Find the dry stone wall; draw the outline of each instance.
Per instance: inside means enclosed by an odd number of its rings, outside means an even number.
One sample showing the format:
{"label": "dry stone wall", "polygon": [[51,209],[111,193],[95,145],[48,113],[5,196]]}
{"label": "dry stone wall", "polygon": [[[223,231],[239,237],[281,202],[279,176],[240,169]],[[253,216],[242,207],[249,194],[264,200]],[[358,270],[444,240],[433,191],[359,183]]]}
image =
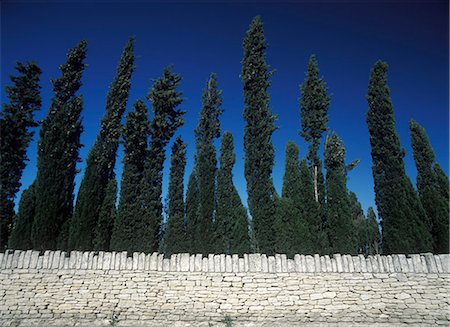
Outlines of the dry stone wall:
{"label": "dry stone wall", "polygon": [[262,326],[348,326],[353,325],[392,326],[408,324],[416,326],[449,325],[450,293],[449,255],[420,254],[415,255],[361,256],[338,255],[326,256],[310,256],[296,255],[292,260],[283,255],[268,256],[259,254],[237,255],[210,255],[206,257],[199,255],[179,254],[166,258],[161,254],[134,253],[131,257],[125,252],[74,252],[46,251],[43,255],[35,251],[8,251],[0,254],[0,326],[7,326],[175,326],[222,326],[251,327]]}

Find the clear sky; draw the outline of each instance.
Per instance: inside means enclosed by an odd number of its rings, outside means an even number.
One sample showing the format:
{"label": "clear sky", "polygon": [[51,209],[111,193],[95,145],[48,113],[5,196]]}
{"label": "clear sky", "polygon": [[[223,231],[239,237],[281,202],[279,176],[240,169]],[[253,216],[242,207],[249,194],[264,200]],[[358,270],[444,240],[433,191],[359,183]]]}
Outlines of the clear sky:
{"label": "clear sky", "polygon": [[[321,71],[332,95],[329,113],[329,129],[337,132],[347,147],[347,162],[360,158],[361,162],[349,175],[348,187],[357,194],[365,210],[374,203],[369,136],[365,118],[367,110],[366,94],[370,69],[378,58],[389,63],[389,82],[401,144],[406,150],[405,163],[407,172],[415,185],[416,171],[411,151],[408,122],[413,117],[427,130],[439,162],[448,174],[449,156],[449,40],[449,1],[438,1],[347,1],[343,3],[302,1],[258,3],[252,1],[225,3],[188,2],[100,1],[94,3],[1,1],[1,101],[5,101],[4,87],[9,84],[8,75],[15,73],[13,67],[16,61],[36,60],[43,71],[41,83],[43,100],[42,110],[35,115],[37,119],[45,118],[52,95],[51,79],[60,77],[58,66],[65,61],[68,49],[82,39],[88,40],[87,67],[84,74],[81,92],[84,97],[82,145],[76,191],[80,183],[88,152],[99,130],[101,118],[104,112],[106,95],[123,47],[130,36],[136,36],[136,66],[127,111],[136,99],[145,97],[154,79],[160,76],[165,66],[173,63],[174,71],[182,74],[181,90],[185,99],[181,107],[186,110],[185,124],[178,132],[188,144],[186,181],[192,169],[195,146],[193,133],[201,107],[201,94],[210,72],[217,72],[219,86],[223,91],[222,131],[228,130],[234,134],[237,159],[233,178],[243,201],[247,201],[243,164],[243,108],[242,85],[240,78],[243,38],[253,16],[261,14],[268,43],[267,61],[275,73],[272,78],[270,107],[279,117],[273,139],[276,152],[273,176],[276,189],[281,192],[286,141],[293,140],[300,146],[300,154],[304,158],[308,147],[298,134],[300,127],[299,104],[299,84],[303,81],[309,56],[316,53]],[[21,191],[33,181],[36,175],[37,132],[28,152],[30,160],[23,174]],[[115,171],[120,181],[123,152],[120,147]],[[166,160],[164,175],[164,198],[167,193],[169,161]]]}

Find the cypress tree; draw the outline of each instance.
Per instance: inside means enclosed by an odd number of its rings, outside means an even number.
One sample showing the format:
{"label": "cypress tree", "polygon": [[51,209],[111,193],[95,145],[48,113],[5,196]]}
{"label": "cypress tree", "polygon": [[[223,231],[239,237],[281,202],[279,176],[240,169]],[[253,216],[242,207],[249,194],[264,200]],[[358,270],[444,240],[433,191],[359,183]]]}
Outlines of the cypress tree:
{"label": "cypress tree", "polygon": [[174,253],[184,253],[188,252],[186,241],[185,214],[184,191],[184,178],[186,162],[186,145],[179,136],[175,141],[172,147],[172,153],[170,159],[171,166],[170,167],[169,192],[168,201],[168,210],[167,227],[164,236],[164,253],[168,256]]}
{"label": "cypress tree", "polygon": [[449,249],[449,198],[443,196],[439,189],[439,184],[434,169],[435,155],[426,133],[425,129],[412,119],[409,124],[414,158],[418,174],[417,177],[417,188],[420,200],[427,215],[428,219],[429,228],[433,241],[433,249],[435,253],[448,253]]}
{"label": "cypress tree", "polygon": [[277,240],[277,245],[276,250],[280,253],[285,253],[292,257],[295,253],[312,253],[313,247],[310,231],[309,221],[305,219],[306,214],[303,199],[300,166],[298,158],[299,156],[299,150],[295,142],[289,141],[286,146],[285,172],[283,180],[282,197],[279,202],[275,225],[275,229]]}
{"label": "cypress tree", "polygon": [[437,183],[441,194],[444,198],[449,199],[449,180],[447,176],[438,163],[435,163],[433,168],[436,178]]}
{"label": "cypress tree", "polygon": [[243,46],[244,53],[242,61],[242,68],[241,77],[243,81],[244,99],[244,111],[243,115],[246,122],[244,133],[245,165],[245,176],[247,183],[248,203],[253,222],[255,237],[259,252],[273,255],[275,248],[275,239],[273,223],[273,218],[275,214],[275,191],[272,179],[272,171],[274,163],[274,149],[271,139],[272,134],[276,128],[274,123],[277,117],[269,110],[269,95],[267,90],[270,85],[271,72],[266,62],[266,53],[267,44],[265,38],[261,19],[258,15],[252,21],[244,39]]}
{"label": "cypress tree", "polygon": [[194,234],[196,247],[191,250],[197,253],[209,254],[213,238],[213,226],[215,202],[215,186],[217,170],[217,166],[216,151],[213,143],[215,138],[220,137],[220,122],[219,117],[223,111],[220,108],[222,101],[221,95],[222,91],[218,89],[216,74],[212,73],[203,92],[202,101],[202,108],[198,125],[195,130],[197,153],[195,163],[196,167],[199,195],[197,225],[195,228],[197,234]]}
{"label": "cypress tree", "polygon": [[301,97],[299,102],[300,106],[301,124],[302,129],[300,134],[306,142],[310,143],[307,156],[313,175],[315,195],[315,200],[324,206],[325,192],[324,179],[322,169],[322,163],[318,155],[322,134],[327,130],[328,118],[328,110],[331,98],[327,94],[327,88],[323,78],[319,78],[319,74],[318,63],[315,55],[311,55],[309,61],[305,79],[302,85],[300,85]]}
{"label": "cypress tree", "polygon": [[[84,176],[79,189],[78,195],[73,217],[70,224],[69,241],[69,248],[83,251],[88,250],[92,250],[96,227],[99,227],[98,223],[99,215],[106,193],[109,181],[113,177],[116,158],[116,153],[118,148],[121,126],[121,120],[127,104],[131,76],[134,68],[134,56],[133,51],[134,39],[130,38],[123,51],[117,70],[116,75],[111,85],[107,96],[106,105],[106,110],[101,124],[101,128],[94,145],[88,155]],[[97,231],[101,234],[106,232]]]}
{"label": "cypress tree", "polygon": [[32,228],[32,240],[34,248],[40,250],[56,249],[57,240],[63,225],[72,216],[74,193],[74,179],[77,172],[76,164],[79,160],[80,137],[82,130],[80,114],[82,110],[82,96],[75,95],[82,85],[81,78],[85,66],[83,62],[86,56],[86,41],[82,41],[69,52],[66,63],[60,66],[62,76],[53,82],[54,96],[47,116],[43,122],[40,132],[40,139],[38,145],[37,176],[35,182],[36,207],[34,220]]}
{"label": "cypress tree", "polygon": [[20,200],[18,213],[14,216],[14,223],[13,227],[8,243],[9,248],[13,249],[28,250],[33,248],[31,237],[31,231],[33,220],[35,213],[35,202],[36,196],[34,192],[34,182],[25,190],[23,192]]}
{"label": "cypress tree", "polygon": [[217,211],[215,223],[215,231],[216,235],[215,239],[216,249],[216,253],[237,254],[250,253],[250,242],[248,230],[249,229],[246,209],[243,205],[233,182],[233,177],[232,170],[236,160],[234,150],[233,135],[229,132],[225,132],[222,138],[220,152],[220,166],[217,178]]}
{"label": "cypress tree", "polygon": [[381,243],[381,237],[375,213],[372,207],[369,207],[367,215],[366,225],[367,241],[367,247],[369,255],[380,254],[382,249],[380,247]]}
{"label": "cypress tree", "polygon": [[93,243],[93,249],[96,251],[109,251],[110,247],[110,243],[114,222],[116,218],[117,213],[116,206],[117,188],[117,184],[114,173],[109,180],[106,188],[105,193],[102,204],[100,208],[99,215],[96,228],[95,229]]}
{"label": "cypress tree", "polygon": [[164,71],[162,77],[155,81],[151,90],[147,97],[152,103],[152,109],[154,116],[151,125],[150,134],[151,136],[150,147],[145,165],[144,174],[140,187],[139,209],[140,225],[145,227],[135,230],[134,240],[130,251],[156,252],[158,248],[158,242],[160,238],[160,228],[162,221],[162,188],[163,166],[165,159],[165,148],[168,143],[178,128],[184,123],[183,118],[185,111],[176,109],[182,102],[181,93],[177,91],[181,79],[180,75],[172,73],[171,67],[167,67]]}
{"label": "cypress tree", "polygon": [[328,233],[331,252],[334,253],[357,254],[354,222],[351,217],[351,210],[346,183],[345,149],[343,143],[335,133],[327,136],[325,143],[324,157],[326,170],[327,202],[327,211]]}
{"label": "cypress tree", "polygon": [[199,238],[197,228],[199,226],[198,221],[199,195],[197,175],[194,166],[194,168],[189,177],[186,195],[186,218],[187,232],[186,230],[187,245],[189,249],[189,252],[193,253],[197,252],[195,250],[200,247],[195,243]]}
{"label": "cypress tree", "polygon": [[33,115],[34,111],[39,110],[41,106],[40,87],[39,82],[40,80],[41,70],[35,63],[31,62],[23,63],[17,62],[15,68],[19,74],[18,76],[9,76],[13,86],[7,86],[5,89],[9,104],[3,104],[3,110],[0,114],[0,251],[6,247],[12,224],[14,213],[14,198],[21,185],[20,180],[24,169],[28,160],[26,151],[34,133],[29,129],[38,125],[34,120]]}
{"label": "cypress tree", "polygon": [[387,71],[388,67],[385,62],[377,61],[372,69],[369,82],[367,99],[369,108],[366,118],[369,130],[370,137],[375,196],[378,212],[383,224],[383,252],[387,254],[392,253],[416,253],[430,251],[432,248],[431,237],[424,220],[426,215],[410,180],[406,175],[403,161],[404,151],[400,146],[400,141],[395,129],[394,113],[387,84]]}
{"label": "cypress tree", "polygon": [[365,216],[361,205],[357,198],[356,193],[349,191],[349,198],[350,210],[352,218],[353,223],[355,228],[355,232],[354,234],[356,247],[358,253],[362,254],[366,254],[367,240],[367,220]]}
{"label": "cypress tree", "polygon": [[137,100],[133,106],[133,110],[127,114],[126,121],[123,131],[124,155],[119,204],[110,243],[110,249],[114,251],[125,251],[133,248],[135,232],[140,229],[145,228],[139,215],[139,204],[138,199],[140,190],[139,185],[143,177],[145,161],[147,154],[147,145],[150,129],[148,111],[147,107],[141,100]]}

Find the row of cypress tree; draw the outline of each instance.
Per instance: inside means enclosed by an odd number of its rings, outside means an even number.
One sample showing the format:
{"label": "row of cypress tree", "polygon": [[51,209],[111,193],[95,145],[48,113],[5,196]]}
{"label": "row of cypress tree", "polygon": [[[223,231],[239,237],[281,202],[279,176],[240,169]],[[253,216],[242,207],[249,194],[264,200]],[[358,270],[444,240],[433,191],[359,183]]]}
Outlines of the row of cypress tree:
{"label": "row of cypress tree", "polygon": [[[107,96],[105,112],[97,138],[89,154],[74,208],[74,181],[80,148],[82,97],[79,93],[87,45],[83,40],[69,52],[66,63],[61,66],[61,77],[53,81],[54,96],[47,116],[42,123],[38,145],[38,172],[35,181],[22,193],[18,213],[14,214],[14,199],[26,161],[26,149],[33,135],[31,128],[37,126],[32,114],[41,107],[39,78],[42,70],[34,63],[18,63],[16,68],[20,75],[11,77],[13,86],[5,88],[11,103],[4,105],[0,121],[0,178],[0,246],[21,249],[107,250],[176,253],[245,253],[256,251],[271,254],[276,252],[291,255],[298,253],[406,253],[430,251],[438,253],[448,252],[448,198],[449,180],[437,162],[425,131],[415,120],[410,123],[413,152],[418,172],[417,193],[405,172],[403,158],[405,152],[396,133],[393,109],[387,84],[387,65],[380,61],[375,64],[369,79],[367,120],[371,143],[376,202],[382,227],[382,236],[374,210],[370,207],[366,217],[355,194],[349,191],[346,184],[348,174],[359,162],[346,163],[344,144],[335,132],[328,133],[324,143],[325,177],[319,153],[323,134],[327,129],[330,100],[325,82],[320,76],[316,57],[311,55],[305,79],[300,88],[301,135],[309,145],[306,159],[300,159],[298,146],[290,140],[286,146],[285,172],[281,197],[275,190],[272,178],[275,151],[270,137],[276,129],[276,117],[269,108],[268,90],[272,73],[266,61],[267,46],[260,18],[255,16],[244,39],[241,77],[243,82],[245,127],[244,134],[245,171],[250,219],[234,185],[232,170],[236,160],[232,133],[224,132],[221,139],[219,168],[214,141],[221,136],[220,120],[222,97],[215,74],[211,74],[204,88],[199,122],[195,130],[196,154],[185,197],[183,184],[186,164],[186,145],[179,136],[172,144],[166,224],[163,224],[162,173],[166,156],[165,149],[183,122],[182,94],[178,89],[182,78],[168,67],[154,83],[147,97],[152,103],[152,121],[144,101],[136,100],[123,127],[121,123],[126,108],[134,65],[133,37],[125,46]],[[118,188],[114,171],[117,150],[122,137],[125,152],[119,200],[116,208]]]}

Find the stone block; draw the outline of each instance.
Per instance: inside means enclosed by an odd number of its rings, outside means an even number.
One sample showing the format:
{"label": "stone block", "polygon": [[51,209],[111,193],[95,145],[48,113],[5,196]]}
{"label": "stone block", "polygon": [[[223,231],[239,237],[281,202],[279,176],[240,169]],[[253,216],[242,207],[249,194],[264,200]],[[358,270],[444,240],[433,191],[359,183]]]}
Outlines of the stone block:
{"label": "stone block", "polygon": [[189,264],[189,270],[190,272],[194,272],[195,268],[195,255],[190,255]]}
{"label": "stone block", "polygon": [[326,272],[327,270],[327,268],[325,258],[324,256],[320,256],[320,260],[321,272]]}
{"label": "stone block", "polygon": [[320,258],[319,254],[315,254],[314,257],[315,270],[316,272],[320,272],[321,270],[321,265]]}
{"label": "stone block", "polygon": [[21,251],[19,255],[17,261],[17,265],[15,266],[19,269],[23,269],[23,265],[24,259],[25,251]]}
{"label": "stone block", "polygon": [[225,260],[225,271],[228,272],[232,272],[233,270],[232,258],[231,255],[226,255]]}
{"label": "stone block", "polygon": [[[202,254],[196,254],[195,256],[194,271],[198,271],[198,272],[202,271],[202,261],[203,257]],[[176,271],[175,269],[174,271]]]}
{"label": "stone block", "polygon": [[436,264],[436,266],[438,273],[442,273],[444,272],[441,261],[439,255],[434,255],[434,259]]}
{"label": "stone block", "polygon": [[226,272],[226,261],[225,254],[220,254],[220,271],[222,272]]}
{"label": "stone block", "polygon": [[[50,256],[52,253],[53,252],[48,250],[44,252],[44,254],[42,264],[42,269],[48,269],[50,265]],[[15,251],[15,254],[18,254],[22,251]],[[13,266],[10,268],[15,268],[14,264],[13,262]],[[13,260],[14,262],[14,257]]]}
{"label": "stone block", "polygon": [[296,272],[301,272],[301,261],[300,256],[299,254],[295,254],[294,257],[295,268]]}
{"label": "stone block", "polygon": [[380,272],[380,271],[377,258],[376,257],[376,256],[371,255],[373,256],[369,256],[371,264],[372,270],[372,272],[376,273]]}
{"label": "stone block", "polygon": [[149,270],[153,271],[157,271],[158,267],[158,253],[154,252],[153,254],[152,252],[150,259]]}
{"label": "stone block", "polygon": [[414,272],[419,273],[420,273],[424,272],[420,256],[419,254],[412,254],[410,256],[412,260],[414,269]]}
{"label": "stone block", "polygon": [[96,270],[98,265],[98,254],[96,254],[93,256],[92,265],[92,269]]}
{"label": "stone block", "polygon": [[83,252],[79,251],[77,251],[76,260],[76,264],[75,268],[77,269],[81,269],[82,262],[83,260]]}
{"label": "stone block", "polygon": [[266,254],[262,254],[261,257],[261,272],[268,272],[269,270],[268,266],[268,262],[267,255]]}
{"label": "stone block", "polygon": [[81,264],[80,268],[83,269],[87,269],[88,265],[88,260],[89,252],[83,252],[81,259]]}
{"label": "stone block", "polygon": [[[33,251],[31,250],[27,250],[24,255],[23,263],[22,267],[25,269],[28,269],[30,264],[31,255]],[[0,253],[0,263],[1,261],[1,256],[4,254]]]}
{"label": "stone block", "polygon": [[215,272],[222,272],[221,269],[221,256],[219,255],[214,255],[214,266]]}
{"label": "stone block", "polygon": [[62,251],[60,255],[59,264],[59,269],[67,269],[68,267],[68,261],[67,252]]}
{"label": "stone block", "polygon": [[330,258],[332,268],[332,272],[338,272],[337,267],[336,259],[333,257],[334,258]]}
{"label": "stone block", "polygon": [[445,273],[450,273],[450,255],[448,254],[439,254],[439,257],[444,274]]}
{"label": "stone block", "polygon": [[127,270],[127,251],[122,251],[120,254],[120,270]]}
{"label": "stone block", "polygon": [[207,257],[203,257],[202,260],[202,272],[208,272],[209,266],[209,262]]}
{"label": "stone block", "polygon": [[352,256],[351,258],[353,263],[355,273],[356,272],[361,272],[361,262],[359,256]]}
{"label": "stone block", "polygon": [[276,266],[276,260],[274,256],[269,256],[268,259],[268,272],[271,273],[275,273],[277,271]]}
{"label": "stone block", "polygon": [[325,262],[326,272],[333,272],[333,269],[331,260],[329,256],[330,255],[326,255],[324,256]]}
{"label": "stone block", "polygon": [[287,272],[287,258],[286,254],[281,254],[281,271],[283,272]]}
{"label": "stone block", "polygon": [[133,270],[137,270],[138,268],[138,264],[139,252],[133,252],[132,263],[132,268]]}
{"label": "stone block", "polygon": [[431,253],[427,253],[423,255],[423,257],[425,260],[428,272],[433,273],[437,273],[438,271],[435,259],[433,254]]}
{"label": "stone block", "polygon": [[180,255],[179,253],[180,259],[180,271],[187,272],[185,271],[189,271],[189,265],[190,257],[189,253],[181,253]]}
{"label": "stone block", "polygon": [[[414,268],[413,259],[411,258],[406,258],[407,266],[409,268],[405,269],[405,273],[406,271],[413,272],[414,272]],[[410,270],[407,270],[408,269]]]}
{"label": "stone block", "polygon": [[215,271],[214,254],[209,254],[208,257],[208,271],[211,272],[215,272]]}
{"label": "stone block", "polygon": [[244,272],[248,272],[249,270],[249,256],[248,254],[244,254],[243,256],[244,260]]}
{"label": "stone block", "polygon": [[359,254],[361,255],[358,255],[358,256],[360,260],[361,268],[361,272],[366,273],[364,272],[368,272],[367,267],[366,260],[364,256],[364,255]]}
{"label": "stone block", "polygon": [[306,272],[311,273],[316,271],[315,268],[314,258],[310,255],[307,255],[306,258]]}
{"label": "stone block", "polygon": [[126,266],[126,270],[133,270],[133,257],[130,256],[130,257],[127,256]]}
{"label": "stone block", "polygon": [[243,258],[239,258],[239,272],[245,272],[245,267],[244,260]]}
{"label": "stone block", "polygon": [[163,264],[162,271],[166,271],[166,272],[170,271],[170,259],[166,258],[167,259],[163,259]]}
{"label": "stone block", "polygon": [[[295,263],[293,259],[287,259],[287,271],[291,273],[294,272],[295,272]],[[264,269],[263,272],[265,272]]]}
{"label": "stone block", "polygon": [[252,272],[260,272],[261,270],[261,255],[258,253],[252,253],[254,254],[249,254],[249,271]]}
{"label": "stone block", "polygon": [[374,256],[376,257],[378,264],[378,270],[380,273],[385,272],[385,269],[382,258],[380,258],[382,257],[378,254]]}
{"label": "stone block", "polygon": [[175,254],[171,254],[170,259],[170,271],[177,271],[177,256],[179,255]]}
{"label": "stone block", "polygon": [[[115,267],[113,256],[116,253],[106,252],[100,251],[98,257],[97,261],[97,265],[98,269],[107,270],[114,269]],[[99,263],[102,266],[100,267],[99,268]]]}
{"label": "stone block", "polygon": [[347,272],[349,271],[348,264],[347,255],[341,255],[342,265],[343,272]]}
{"label": "stone block", "polygon": [[352,273],[355,271],[353,257],[350,255],[345,256],[347,257],[348,269],[349,272]]}
{"label": "stone block", "polygon": [[232,257],[233,272],[239,272],[239,255],[237,254],[233,254]]}
{"label": "stone block", "polygon": [[[39,251],[32,251],[31,257],[30,260],[29,268],[31,269],[35,269],[37,267],[37,263],[39,256]],[[4,261],[6,261],[6,252],[5,255]],[[2,264],[2,268],[4,268],[3,265],[3,261]]]}
{"label": "stone block", "polygon": [[[158,254],[157,259],[157,269],[158,271],[162,271],[163,265],[164,254]],[[188,255],[188,263],[189,261],[189,253]]]}
{"label": "stone block", "polygon": [[275,266],[276,272],[282,272],[282,268],[281,255],[279,254],[275,254]]}
{"label": "stone block", "polygon": [[340,254],[336,253],[338,254],[333,254],[333,258],[335,259],[337,268],[337,272],[342,272],[344,271],[343,268],[342,258]]}
{"label": "stone block", "polygon": [[366,264],[367,272],[371,273],[372,272],[373,272],[372,266],[372,262],[371,257],[373,256],[368,256],[365,261],[366,261]]}
{"label": "stone block", "polygon": [[397,254],[393,254],[392,257],[393,266],[396,273],[397,272],[402,272],[402,271],[399,255]]}
{"label": "stone block", "polygon": [[145,268],[143,268],[147,271],[150,270],[151,255],[149,252],[147,255],[146,253],[145,260]]}

